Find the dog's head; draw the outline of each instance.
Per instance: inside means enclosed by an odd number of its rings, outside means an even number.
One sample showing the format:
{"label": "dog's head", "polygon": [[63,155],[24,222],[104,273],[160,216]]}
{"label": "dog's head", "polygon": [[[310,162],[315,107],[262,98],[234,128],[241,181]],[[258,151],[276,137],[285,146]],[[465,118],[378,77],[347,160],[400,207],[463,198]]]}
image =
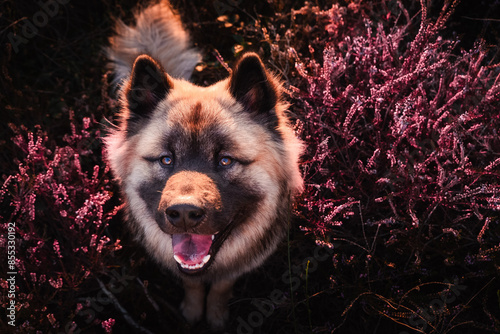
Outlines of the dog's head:
{"label": "dog's head", "polygon": [[[302,182],[298,168],[298,159],[302,146],[295,137],[284,114],[286,106],[281,100],[279,82],[265,69],[258,55],[248,53],[239,62],[229,78],[209,87],[201,87],[170,77],[155,60],[146,55],[140,56],[135,61],[131,75],[121,90],[122,108],[119,128],[106,138],[108,160],[115,175],[119,180],[125,197],[129,215],[150,252],[163,263],[176,263],[181,273],[192,274],[204,272],[212,263],[226,242],[238,243],[243,248],[263,236],[278,218],[280,208],[287,205],[288,198],[302,189]],[[234,254],[225,254],[218,257],[236,257],[241,250],[236,249]],[[238,240],[231,234],[238,230]]]}

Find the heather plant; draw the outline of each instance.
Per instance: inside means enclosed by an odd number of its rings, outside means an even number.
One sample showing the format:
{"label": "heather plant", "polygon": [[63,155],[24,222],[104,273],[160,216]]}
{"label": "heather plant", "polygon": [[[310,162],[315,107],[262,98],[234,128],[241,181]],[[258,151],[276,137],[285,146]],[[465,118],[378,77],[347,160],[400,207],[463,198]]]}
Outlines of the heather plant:
{"label": "heather plant", "polygon": [[[420,30],[414,40],[406,47],[407,26],[395,26],[390,33],[386,33],[382,24],[365,21],[365,33],[358,36],[341,36],[339,41],[328,42],[325,46],[322,65],[314,60],[306,63],[297,58],[297,72],[307,82],[306,93],[295,88],[297,100],[306,111],[303,132],[313,153],[311,159],[305,164],[306,172],[313,181],[314,195],[331,194],[325,202],[317,203],[318,214],[312,223],[321,235],[322,226],[336,226],[335,218],[354,215],[353,206],[362,205],[369,225],[378,225],[377,212],[386,225],[391,223],[409,223],[415,227],[432,219],[436,211],[449,210],[452,219],[443,219],[451,223],[455,219],[464,220],[474,216],[483,222],[495,216],[498,209],[498,142],[497,130],[499,125],[498,106],[500,87],[496,69],[484,65],[485,51],[480,44],[474,49],[457,56],[452,53],[457,43],[442,39],[438,34],[441,22],[448,13],[444,11],[436,23],[427,22],[424,11]],[[364,196],[356,198],[348,195],[355,189],[363,190]],[[358,205],[360,198],[368,200]]]}
{"label": "heather plant", "polygon": [[[291,89],[297,113],[303,117],[299,127],[309,150],[303,166],[307,187],[301,213],[307,220],[301,229],[314,235],[318,243],[337,250],[333,257],[334,274],[331,278],[332,290],[342,292],[346,307],[343,317],[359,304],[368,313],[385,317],[415,331],[443,333],[468,326],[491,330],[499,329],[497,286],[499,256],[500,168],[500,78],[498,67],[486,65],[488,51],[480,41],[471,51],[459,50],[457,40],[447,40],[440,35],[457,2],[447,1],[436,19],[428,17],[426,4],[423,0],[419,21],[411,18],[400,2],[386,2],[381,10],[355,1],[346,7],[335,5],[326,12],[309,5],[296,12],[313,27],[316,23],[325,27],[320,38],[310,42],[310,58],[304,56],[305,48],[300,51],[290,48],[286,55],[295,61],[298,78],[292,81]],[[485,310],[481,316],[465,309],[472,303]],[[316,54],[322,45],[321,60]],[[288,36],[296,36],[295,31],[287,31]]]}
{"label": "heather plant", "polygon": [[[6,261],[2,261],[2,273],[14,272],[16,309],[13,329],[22,332],[33,332],[51,329],[55,332],[76,330],[75,317],[85,305],[84,301],[77,303],[77,298],[91,277],[106,270],[107,260],[120,245],[120,240],[111,240],[106,232],[110,220],[118,210],[110,204],[109,172],[99,160],[99,128],[94,119],[85,116],[80,122],[75,120],[70,110],[70,132],[63,137],[63,145],[56,145],[40,127],[33,132],[23,127],[11,126],[14,133],[13,141],[19,152],[18,171],[6,177],[0,190],[0,201],[2,218],[0,243],[2,254],[6,254],[7,240],[15,240],[15,265],[5,268]],[[7,309],[11,298],[2,292],[1,301],[2,308]],[[7,292],[9,283],[3,277],[0,284]],[[109,331],[114,321],[109,319],[105,323]],[[99,317],[95,317],[87,323],[100,323]]]}

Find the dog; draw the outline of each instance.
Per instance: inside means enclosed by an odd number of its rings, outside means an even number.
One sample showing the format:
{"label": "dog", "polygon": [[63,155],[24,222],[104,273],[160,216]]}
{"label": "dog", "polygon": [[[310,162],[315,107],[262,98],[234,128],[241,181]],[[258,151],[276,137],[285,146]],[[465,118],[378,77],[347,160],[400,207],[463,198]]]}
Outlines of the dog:
{"label": "dog", "polygon": [[[296,137],[287,115],[288,103],[283,99],[281,82],[266,69],[260,57],[254,53],[246,53],[238,61],[229,77],[205,88],[188,82],[192,72],[201,59],[200,53],[191,46],[189,35],[168,2],[162,1],[137,10],[134,24],[129,26],[117,19],[115,32],[105,50],[118,87],[120,109],[116,126],[105,138],[106,155],[112,172],[118,183],[125,203],[126,219],[137,238],[156,262],[179,277],[183,282],[185,295],[180,307],[183,315],[189,323],[196,323],[205,317],[212,329],[221,330],[229,318],[227,302],[231,297],[233,284],[242,275],[261,265],[275,250],[287,232],[293,201],[304,188],[298,162],[303,150],[303,143]],[[210,286],[205,305],[205,285]]]}

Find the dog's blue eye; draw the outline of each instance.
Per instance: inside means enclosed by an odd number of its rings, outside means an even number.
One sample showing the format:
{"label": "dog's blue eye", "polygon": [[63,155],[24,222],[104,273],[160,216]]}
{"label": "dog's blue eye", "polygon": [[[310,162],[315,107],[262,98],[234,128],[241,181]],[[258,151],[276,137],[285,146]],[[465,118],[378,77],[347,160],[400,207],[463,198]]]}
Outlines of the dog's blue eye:
{"label": "dog's blue eye", "polygon": [[227,167],[233,164],[233,162],[232,158],[228,157],[222,157],[219,161],[219,165],[223,167]]}
{"label": "dog's blue eye", "polygon": [[169,156],[164,156],[160,158],[160,161],[161,165],[165,166],[169,166],[173,165],[173,159]]}

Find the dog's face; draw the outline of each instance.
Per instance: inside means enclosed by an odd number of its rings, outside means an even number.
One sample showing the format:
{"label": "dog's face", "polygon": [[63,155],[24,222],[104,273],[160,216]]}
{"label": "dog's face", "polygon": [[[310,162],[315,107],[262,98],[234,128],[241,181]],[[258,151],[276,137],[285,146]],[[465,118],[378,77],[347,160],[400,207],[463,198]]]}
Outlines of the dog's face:
{"label": "dog's face", "polygon": [[[161,230],[172,237],[172,244],[174,256],[180,270],[185,273],[198,273],[210,265],[222,243],[232,227],[243,222],[267,195],[264,184],[255,180],[255,174],[262,173],[256,163],[258,150],[241,145],[238,138],[233,138],[235,133],[254,139],[251,129],[238,128],[233,116],[227,111],[232,107],[211,94],[193,100],[190,92],[186,98],[173,93],[158,109],[164,108],[165,112],[157,114],[159,120],[152,121],[142,137],[145,142],[138,145],[144,149],[141,155],[144,161],[141,167],[148,175],[137,190],[140,197],[147,205],[149,214],[154,214],[155,220]],[[255,146],[259,144],[253,139],[249,144]],[[259,132],[258,126],[253,131]]]}
{"label": "dog's face", "polygon": [[146,246],[159,261],[182,274],[202,274],[211,266],[224,267],[216,262],[237,262],[239,252],[263,238],[288,205],[289,195],[298,192],[302,186],[297,164],[300,146],[289,127],[280,100],[277,84],[267,72],[256,55],[249,55],[241,60],[231,77],[210,87],[200,87],[169,77],[155,61],[147,56],[140,56],[135,62],[131,77],[122,91],[123,109],[120,129],[107,138],[108,157],[113,171],[119,180],[126,199],[129,214]]}

